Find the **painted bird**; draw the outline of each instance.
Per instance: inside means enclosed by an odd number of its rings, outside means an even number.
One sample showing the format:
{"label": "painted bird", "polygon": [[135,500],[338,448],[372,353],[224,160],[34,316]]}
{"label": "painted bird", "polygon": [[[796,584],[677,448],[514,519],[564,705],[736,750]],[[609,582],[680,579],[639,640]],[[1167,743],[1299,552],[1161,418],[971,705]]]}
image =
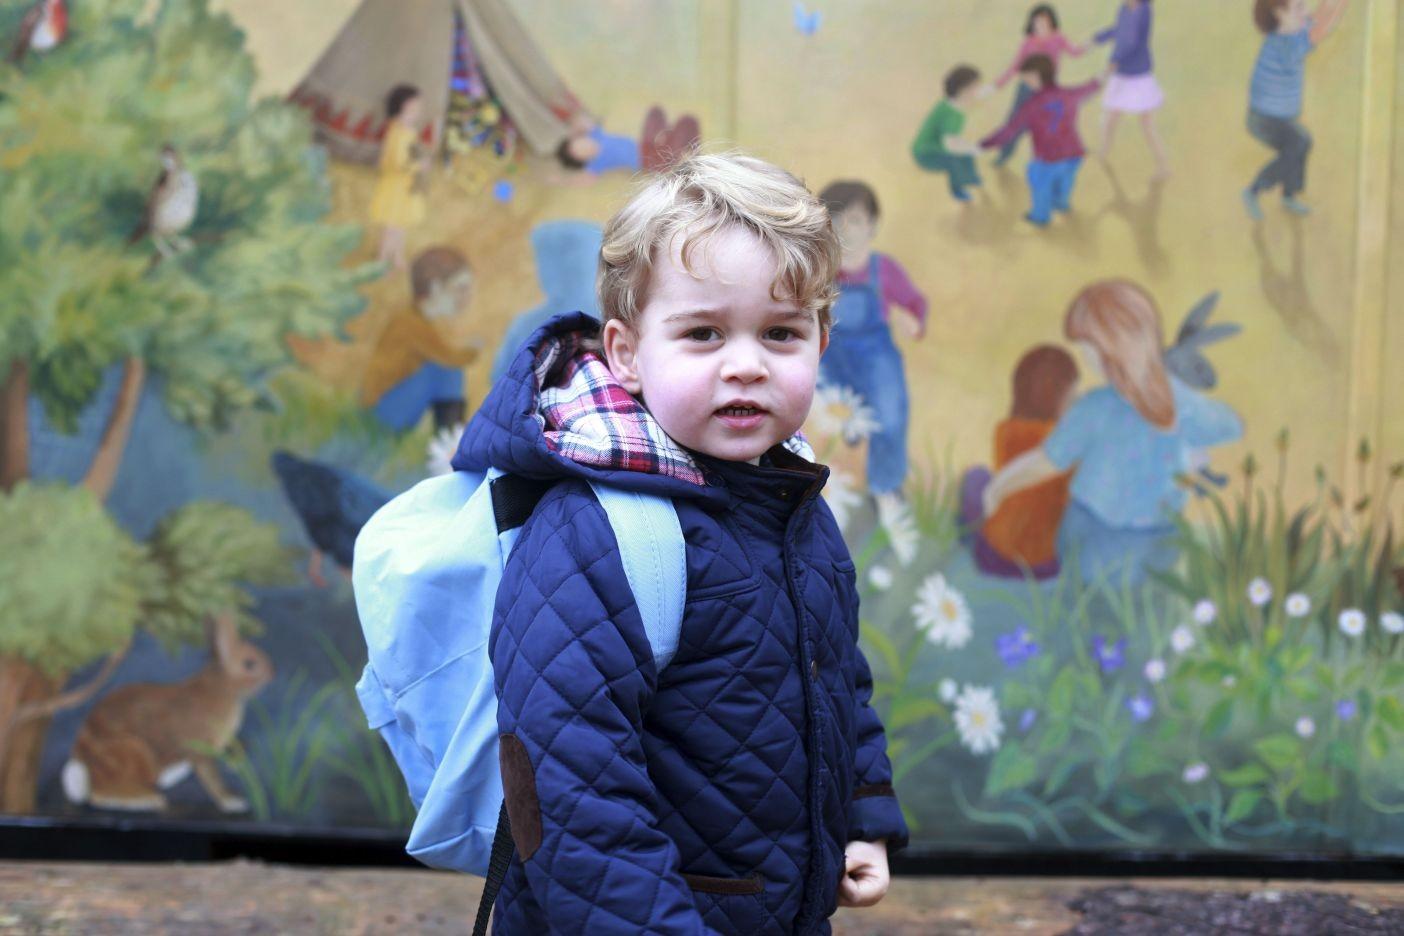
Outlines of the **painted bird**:
{"label": "painted bird", "polygon": [[149,234],[162,257],[169,257],[182,250],[188,250],[193,244],[182,234],[193,223],[199,204],[199,187],[195,176],[186,168],[174,147],[168,144],[161,151],[162,172],[150,191],[142,223],[128,239],[128,244],[134,244]]}
{"label": "painted bird", "polygon": [[63,42],[68,32],[68,15],[65,0],[37,0],[21,20],[8,60],[18,66],[31,50],[37,53],[47,52]]}
{"label": "painted bird", "polygon": [[272,457],[272,466],[287,497],[313,545],[308,577],[321,588],[328,584],[321,572],[325,553],[346,573],[351,567],[356,536],[375,512],[390,500],[390,494],[372,483],[342,468],[300,457],[284,451],[276,451]]}

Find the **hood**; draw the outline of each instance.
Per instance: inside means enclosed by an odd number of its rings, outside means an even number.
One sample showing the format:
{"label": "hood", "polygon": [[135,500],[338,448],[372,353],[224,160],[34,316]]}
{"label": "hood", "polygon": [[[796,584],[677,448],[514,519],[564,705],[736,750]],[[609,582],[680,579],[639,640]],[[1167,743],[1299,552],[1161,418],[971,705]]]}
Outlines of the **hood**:
{"label": "hood", "polygon": [[[484,471],[491,467],[520,476],[542,479],[576,478],[667,497],[724,501],[728,497],[718,477],[702,467],[692,453],[672,440],[650,414],[609,372],[601,356],[588,345],[600,332],[599,320],[579,312],[555,317],[533,334],[489,393],[464,432],[451,465],[455,470]],[[800,435],[786,441],[785,448],[812,462],[814,454]]]}
{"label": "hood", "polygon": [[452,462],[454,470],[485,471],[490,467],[529,478],[600,481],[631,490],[675,498],[724,499],[724,490],[710,485],[690,452],[673,442],[642,406],[609,373],[599,356],[583,346],[601,330],[597,319],[579,312],[555,317],[532,334],[489,393],[464,432]]}

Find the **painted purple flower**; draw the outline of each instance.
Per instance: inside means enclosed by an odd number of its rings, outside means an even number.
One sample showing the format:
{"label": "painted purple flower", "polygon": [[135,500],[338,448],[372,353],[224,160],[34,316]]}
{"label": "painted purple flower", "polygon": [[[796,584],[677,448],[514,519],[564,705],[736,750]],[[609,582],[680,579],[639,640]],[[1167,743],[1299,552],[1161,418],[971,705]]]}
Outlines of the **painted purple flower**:
{"label": "painted purple flower", "polygon": [[1020,626],[1015,632],[999,635],[996,639],[996,649],[1005,666],[1010,669],[1017,668],[1039,653],[1040,647],[1027,627]]}
{"label": "painted purple flower", "polygon": [[1124,666],[1127,640],[1123,638],[1110,645],[1102,635],[1095,635],[1092,640],[1094,653],[1103,672],[1112,672]]}
{"label": "painted purple flower", "polygon": [[1135,722],[1142,723],[1150,719],[1154,713],[1155,709],[1154,701],[1149,697],[1143,694],[1138,694],[1126,700],[1125,705]]}
{"label": "painted purple flower", "polygon": [[1336,711],[1339,718],[1344,721],[1350,721],[1357,715],[1357,705],[1355,701],[1350,699],[1343,699],[1337,702]]}
{"label": "painted purple flower", "polygon": [[1021,733],[1027,733],[1033,726],[1037,719],[1037,711],[1029,707],[1022,712],[1018,726]]}

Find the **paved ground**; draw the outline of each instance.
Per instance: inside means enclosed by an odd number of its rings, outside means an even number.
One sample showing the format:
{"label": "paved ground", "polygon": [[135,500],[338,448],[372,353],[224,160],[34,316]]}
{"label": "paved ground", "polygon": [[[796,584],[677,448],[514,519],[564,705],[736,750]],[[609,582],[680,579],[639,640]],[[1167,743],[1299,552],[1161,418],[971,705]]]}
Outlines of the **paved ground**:
{"label": "paved ground", "polygon": [[[317,869],[239,862],[201,865],[0,863],[0,934],[142,934],[429,934],[467,933],[478,895],[479,880],[426,871]],[[834,921],[836,936],[940,936],[944,934],[1155,934],[1161,936],[1208,933],[1326,936],[1330,934],[1404,933],[1404,885],[1228,881],[937,878],[897,880],[888,898],[871,911],[841,911]]]}

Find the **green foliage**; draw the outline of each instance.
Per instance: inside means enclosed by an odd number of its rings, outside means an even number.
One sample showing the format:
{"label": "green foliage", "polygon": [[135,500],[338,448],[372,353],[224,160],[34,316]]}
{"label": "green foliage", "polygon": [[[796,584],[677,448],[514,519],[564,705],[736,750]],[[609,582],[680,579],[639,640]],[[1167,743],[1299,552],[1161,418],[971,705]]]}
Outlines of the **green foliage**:
{"label": "green foliage", "polygon": [[119,650],[130,640],[134,627],[141,622],[143,597],[155,579],[155,571],[146,558],[142,547],[121,530],[87,489],[55,484],[21,483],[7,494],[0,494],[0,606],[0,654],[19,656],[52,676],[62,675],[100,656]]}
{"label": "green foliage", "polygon": [[204,623],[215,613],[235,613],[243,631],[257,631],[261,625],[247,611],[254,601],[243,586],[276,584],[290,581],[293,557],[281,543],[277,526],[259,522],[241,508],[213,502],[196,502],[183,506],[161,522],[148,543],[151,560],[160,576],[145,596],[148,605],[142,626],[169,647],[202,639]]}
{"label": "green foliage", "polygon": [[[1065,556],[1063,574],[1049,582],[1011,583],[984,578],[968,590],[974,635],[968,647],[930,646],[909,622],[920,580],[902,574],[887,591],[865,592],[862,637],[874,675],[873,703],[884,719],[898,792],[924,762],[921,780],[953,775],[950,798],[937,807],[920,795],[903,810],[913,826],[954,812],[975,827],[999,827],[1033,841],[1049,838],[1064,846],[1181,847],[1189,837],[1216,851],[1319,846],[1323,836],[1349,842],[1362,832],[1354,823],[1404,814],[1404,658],[1404,640],[1383,615],[1404,610],[1394,573],[1404,565],[1390,497],[1404,465],[1390,467],[1382,490],[1364,490],[1370,446],[1358,449],[1362,494],[1350,503],[1319,469],[1316,501],[1289,511],[1282,490],[1287,458],[1284,434],[1276,487],[1264,487],[1257,459],[1245,461],[1240,484],[1224,493],[1204,489],[1178,530],[1179,565],[1141,586],[1083,578],[1075,555]],[[1003,730],[982,733],[955,718],[941,698],[972,719],[987,684],[999,699],[997,710],[978,713],[987,727],[996,718]],[[940,487],[919,479],[913,499],[918,517],[942,515]],[[940,556],[948,588],[970,575],[967,556]],[[885,542],[880,531],[858,550],[859,581]],[[1272,596],[1249,597],[1253,580],[1263,578]],[[980,661],[993,658],[1004,677],[993,677]]]}
{"label": "green foliage", "polygon": [[166,518],[145,545],[132,540],[112,519],[86,488],[24,482],[0,497],[0,609],[0,654],[15,654],[53,675],[64,674],[125,646],[139,625],[170,646],[203,640],[205,623],[214,613],[234,612],[246,631],[259,627],[246,610],[253,603],[244,586],[288,581],[291,560],[275,526],[258,522],[241,508],[206,502],[188,504]]}
{"label": "green foliage", "polygon": [[[0,70],[0,267],[0,361],[20,356],[31,360],[34,390],[54,424],[69,428],[97,386],[103,369],[129,356],[141,356],[162,382],[172,415],[196,427],[225,427],[236,411],[269,401],[269,377],[289,362],[284,335],[328,335],[361,307],[356,287],[372,270],[344,268],[344,259],[360,237],[357,229],[321,223],[331,203],[325,168],[313,149],[303,115],[280,101],[251,99],[254,69],[240,33],[225,16],[210,13],[208,0],[166,0],[148,17],[143,2],[75,3],[70,37],[58,49]],[[146,197],[160,170],[158,153],[165,142],[174,145],[201,185],[200,209],[188,235],[194,247],[156,264],[150,242],[126,243],[142,218]]]}
{"label": "green foliage", "polygon": [[239,777],[252,813],[260,822],[275,819],[307,819],[312,815],[320,789],[316,772],[336,738],[336,729],[331,717],[331,704],[338,689],[336,684],[329,682],[307,696],[307,673],[300,669],[287,682],[277,703],[270,705],[261,700],[255,701],[248,707],[260,727],[260,743],[251,748],[235,740],[227,751],[217,752],[203,747],[199,753],[217,757]]}

